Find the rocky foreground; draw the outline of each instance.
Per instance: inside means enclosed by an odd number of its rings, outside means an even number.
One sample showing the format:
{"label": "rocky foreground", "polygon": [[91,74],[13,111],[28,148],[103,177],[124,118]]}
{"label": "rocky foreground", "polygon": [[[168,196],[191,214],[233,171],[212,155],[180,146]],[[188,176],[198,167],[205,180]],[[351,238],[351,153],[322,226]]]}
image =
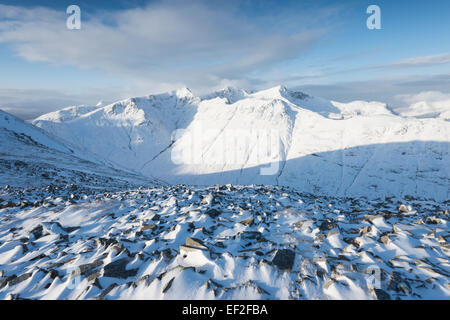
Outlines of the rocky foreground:
{"label": "rocky foreground", "polygon": [[404,199],[378,199],[317,197],[281,187],[224,185],[211,187],[169,186],[149,188],[123,192],[93,191],[73,186],[22,189],[7,187],[0,189],[0,299],[450,299],[449,201],[440,203],[408,197]]}

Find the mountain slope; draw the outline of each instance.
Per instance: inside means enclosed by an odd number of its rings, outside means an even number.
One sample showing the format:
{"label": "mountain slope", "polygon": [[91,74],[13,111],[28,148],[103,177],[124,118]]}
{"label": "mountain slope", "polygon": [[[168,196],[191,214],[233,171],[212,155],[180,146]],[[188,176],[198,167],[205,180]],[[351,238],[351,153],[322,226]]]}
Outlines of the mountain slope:
{"label": "mountain slope", "polygon": [[3,185],[19,188],[41,187],[46,185],[61,186],[72,184],[87,188],[123,188],[129,185],[150,185],[151,180],[134,174],[109,167],[102,163],[92,161],[80,151],[75,148],[69,147],[61,141],[49,135],[42,130],[15,117],[5,112],[0,110],[0,179]]}
{"label": "mountain slope", "polygon": [[450,158],[449,153],[450,131],[448,122],[437,118],[407,118],[394,114],[384,103],[357,101],[345,104],[317,98],[279,86],[270,89],[252,93],[230,88],[197,98],[187,89],[164,94],[124,100],[66,120],[45,115],[35,120],[34,124],[86,151],[147,176],[156,176],[170,183],[205,184],[225,183],[246,184],[266,184],[291,186],[305,192],[342,196],[362,196],[375,197],[397,195],[408,195],[442,200],[450,197]]}

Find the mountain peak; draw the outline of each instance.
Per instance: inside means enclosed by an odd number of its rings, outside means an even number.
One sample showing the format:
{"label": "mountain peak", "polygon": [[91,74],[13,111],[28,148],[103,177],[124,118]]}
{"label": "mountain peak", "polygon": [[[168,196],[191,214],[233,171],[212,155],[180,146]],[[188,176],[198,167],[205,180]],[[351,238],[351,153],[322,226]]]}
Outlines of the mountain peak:
{"label": "mountain peak", "polygon": [[181,87],[183,88],[178,89],[175,91],[175,95],[179,98],[194,98],[194,96],[192,92],[189,88],[185,87]]}
{"label": "mountain peak", "polygon": [[286,94],[289,90],[285,87],[286,86],[280,85],[274,87],[256,92],[252,94],[253,97],[267,99],[283,99]]}
{"label": "mountain peak", "polygon": [[231,104],[236,102],[247,97],[248,95],[247,91],[243,89],[231,86],[227,86],[222,89],[216,91],[202,96],[202,100],[207,100],[217,98],[227,99],[227,103]]}

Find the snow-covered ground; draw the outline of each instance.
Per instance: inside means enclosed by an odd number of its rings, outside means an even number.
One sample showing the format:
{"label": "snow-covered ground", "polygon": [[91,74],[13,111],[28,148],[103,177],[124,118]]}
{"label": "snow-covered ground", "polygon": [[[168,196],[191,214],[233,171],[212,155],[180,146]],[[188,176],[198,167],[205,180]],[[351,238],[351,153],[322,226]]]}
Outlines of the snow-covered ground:
{"label": "snow-covered ground", "polygon": [[11,202],[23,204],[2,206],[0,213],[0,298],[53,299],[336,299],[450,299],[450,282],[448,201],[443,204],[410,198],[370,201],[365,199],[320,197],[281,187],[221,185],[201,188],[179,185],[126,191],[88,194],[77,192],[77,199],[70,198],[71,189],[0,190],[2,204]]}

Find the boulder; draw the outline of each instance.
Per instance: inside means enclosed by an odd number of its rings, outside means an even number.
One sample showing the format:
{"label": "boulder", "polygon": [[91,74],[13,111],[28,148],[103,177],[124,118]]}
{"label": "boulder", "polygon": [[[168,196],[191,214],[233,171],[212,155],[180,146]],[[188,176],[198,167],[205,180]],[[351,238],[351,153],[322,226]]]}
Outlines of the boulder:
{"label": "boulder", "polygon": [[162,291],[162,293],[165,293],[170,289],[175,278],[174,276],[173,278],[172,278],[167,282]]}
{"label": "boulder", "polygon": [[338,225],[330,220],[331,219],[325,219],[327,220],[323,221],[319,227],[320,230],[323,231],[334,229],[334,228],[338,228]]}
{"label": "boulder", "polygon": [[253,224],[254,220],[253,218],[248,218],[250,219],[246,219],[239,222],[240,223],[246,226],[251,226]]}
{"label": "boulder", "polygon": [[188,237],[185,242],[186,246],[195,247],[205,250],[209,249],[208,248],[203,242],[203,241],[196,238],[190,237]]}
{"label": "boulder", "polygon": [[152,230],[156,228],[157,227],[156,224],[145,224],[141,227],[140,231]]}
{"label": "boulder", "polygon": [[85,275],[90,271],[102,265],[104,263],[100,260],[98,260],[92,263],[83,264],[76,267],[74,271],[72,272],[71,277],[77,277],[75,276]]}
{"label": "boulder", "polygon": [[272,264],[278,267],[280,270],[289,271],[292,269],[295,259],[295,253],[293,250],[287,249],[279,249],[281,250],[277,250],[276,254],[273,260],[272,259]]}
{"label": "boulder", "polygon": [[9,284],[10,286],[18,284],[28,279],[32,276],[32,273],[30,272],[28,273],[26,273],[12,279],[8,282],[8,286]]}
{"label": "boulder", "polygon": [[221,212],[215,209],[211,209],[207,211],[204,213],[212,218],[215,218],[219,216],[221,213]]}
{"label": "boulder", "polygon": [[120,259],[110,263],[104,267],[104,274],[102,274],[106,277],[120,278],[127,279],[125,278],[136,276],[138,269],[133,269],[127,270],[126,267],[129,262],[131,262],[130,259],[125,258],[121,258],[123,259]]}
{"label": "boulder", "polygon": [[374,292],[377,299],[380,300],[391,300],[391,298],[389,294],[385,291],[381,289],[374,288]]}

